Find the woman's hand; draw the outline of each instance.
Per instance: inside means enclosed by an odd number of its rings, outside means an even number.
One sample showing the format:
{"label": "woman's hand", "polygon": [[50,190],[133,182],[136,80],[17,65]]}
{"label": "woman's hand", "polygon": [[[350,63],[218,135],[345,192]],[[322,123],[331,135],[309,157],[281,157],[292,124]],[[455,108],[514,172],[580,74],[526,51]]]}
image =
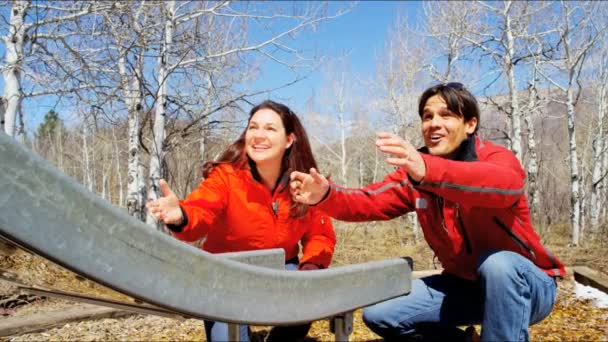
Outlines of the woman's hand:
{"label": "woman's hand", "polygon": [[155,216],[157,220],[161,221],[166,225],[170,224],[173,225],[181,225],[184,219],[179,204],[179,199],[169,187],[165,180],[161,179],[159,183],[162,197],[156,200],[148,202],[146,206],[151,214]]}
{"label": "woman's hand", "polygon": [[329,183],[327,179],[313,168],[310,169],[310,174],[296,171],[292,172],[290,176],[290,190],[294,201],[297,202],[310,205],[314,205],[320,202],[325,196],[329,190]]}

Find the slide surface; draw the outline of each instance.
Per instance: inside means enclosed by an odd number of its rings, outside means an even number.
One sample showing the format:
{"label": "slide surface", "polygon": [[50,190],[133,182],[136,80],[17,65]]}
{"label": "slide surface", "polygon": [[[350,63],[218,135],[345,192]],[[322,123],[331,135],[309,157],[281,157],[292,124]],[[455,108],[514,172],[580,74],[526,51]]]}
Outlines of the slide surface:
{"label": "slide surface", "polygon": [[0,133],[0,235],[85,277],[130,296],[167,309],[196,317],[228,322],[261,325],[276,325],[300,323],[324,318],[408,293],[411,285],[411,271],[405,259],[397,259],[331,268],[326,270],[303,272],[291,272],[251,265],[212,255],[166,235],[129,216],[126,212],[95,195],[44,160],[16,142],[4,133]]}

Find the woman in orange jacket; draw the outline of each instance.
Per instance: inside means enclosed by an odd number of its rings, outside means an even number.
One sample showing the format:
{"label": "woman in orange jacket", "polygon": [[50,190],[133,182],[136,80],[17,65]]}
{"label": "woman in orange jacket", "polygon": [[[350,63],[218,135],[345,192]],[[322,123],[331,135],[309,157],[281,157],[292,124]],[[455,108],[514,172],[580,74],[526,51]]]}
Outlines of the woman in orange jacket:
{"label": "woman in orange jacket", "polygon": [[[163,179],[160,183],[162,197],[147,204],[148,209],[171,230],[174,236],[183,241],[195,241],[203,237],[202,249],[212,253],[219,253],[274,248],[284,248],[286,258],[286,270],[311,270],[328,267],[332,257],[335,243],[335,236],[330,218],[316,208],[293,202],[288,188],[290,171],[307,172],[316,166],[307,135],[297,116],[287,106],[271,101],[265,101],[251,109],[247,127],[237,140],[227,148],[217,161],[206,163],[203,169],[204,181],[184,200],[179,200]],[[270,335],[279,339],[304,337],[308,331],[310,323],[303,326],[274,328]],[[228,340],[227,325],[223,323],[204,321],[208,341]],[[242,325],[240,333],[241,341],[248,341],[248,328]],[[303,249],[301,258],[298,258],[300,242]]]}

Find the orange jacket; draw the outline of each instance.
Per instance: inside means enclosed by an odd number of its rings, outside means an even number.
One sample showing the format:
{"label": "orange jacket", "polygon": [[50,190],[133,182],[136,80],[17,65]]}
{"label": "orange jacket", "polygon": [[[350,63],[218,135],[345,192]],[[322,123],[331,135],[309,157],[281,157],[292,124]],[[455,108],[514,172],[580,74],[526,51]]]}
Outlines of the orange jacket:
{"label": "orange jacket", "polygon": [[309,207],[305,215],[298,219],[289,216],[292,201],[288,186],[289,174],[285,175],[273,194],[261,183],[255,180],[249,169],[237,169],[227,163],[215,167],[209,176],[184,200],[179,202],[187,218],[187,223],[180,232],[172,232],[176,238],[186,241],[195,241],[205,236],[202,249],[211,253],[219,253],[273,248],[284,248],[286,261],[298,256],[300,240],[303,247],[303,255],[300,259],[300,264],[312,263],[324,268],[329,266],[336,241],[332,223],[329,217],[317,208]]}

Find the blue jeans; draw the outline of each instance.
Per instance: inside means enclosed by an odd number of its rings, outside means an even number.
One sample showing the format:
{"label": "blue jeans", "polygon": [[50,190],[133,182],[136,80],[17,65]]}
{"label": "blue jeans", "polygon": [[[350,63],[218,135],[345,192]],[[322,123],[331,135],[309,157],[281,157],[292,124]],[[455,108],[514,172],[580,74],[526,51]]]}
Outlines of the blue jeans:
{"label": "blue jeans", "polygon": [[441,331],[452,329],[457,326],[476,324],[482,324],[481,341],[529,341],[528,326],[542,320],[549,315],[554,304],[556,293],[556,282],[526,258],[516,253],[505,251],[498,251],[487,254],[480,259],[477,271],[478,281],[465,280],[449,274],[444,274],[413,280],[411,293],[365,308],[363,312],[363,320],[371,330],[388,340],[392,339],[403,340],[408,337],[422,339],[426,336],[441,335]]}
{"label": "blue jeans", "polygon": [[[204,322],[207,341],[211,342],[228,341],[228,325],[227,323],[204,320]],[[302,325],[278,327],[271,330],[270,334],[276,336],[276,339],[282,339],[286,336],[292,339],[302,338],[306,336],[311,324],[310,323]],[[248,334],[249,328],[247,325],[239,325],[239,340],[242,342],[248,342],[249,338]],[[297,271],[299,260],[295,258],[287,261],[285,265],[285,270],[290,271]]]}

